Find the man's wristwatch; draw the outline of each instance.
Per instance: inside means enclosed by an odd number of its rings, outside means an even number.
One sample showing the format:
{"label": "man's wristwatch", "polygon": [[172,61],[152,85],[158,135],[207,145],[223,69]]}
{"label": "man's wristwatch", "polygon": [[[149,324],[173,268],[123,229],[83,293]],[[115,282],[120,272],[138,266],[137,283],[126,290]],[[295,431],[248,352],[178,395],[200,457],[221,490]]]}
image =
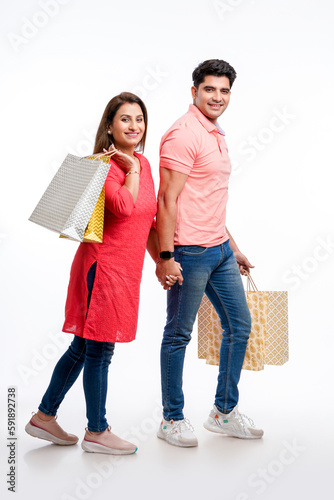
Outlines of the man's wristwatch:
{"label": "man's wristwatch", "polygon": [[162,259],[166,260],[170,259],[174,257],[174,252],[168,251],[163,251],[159,253],[159,257]]}

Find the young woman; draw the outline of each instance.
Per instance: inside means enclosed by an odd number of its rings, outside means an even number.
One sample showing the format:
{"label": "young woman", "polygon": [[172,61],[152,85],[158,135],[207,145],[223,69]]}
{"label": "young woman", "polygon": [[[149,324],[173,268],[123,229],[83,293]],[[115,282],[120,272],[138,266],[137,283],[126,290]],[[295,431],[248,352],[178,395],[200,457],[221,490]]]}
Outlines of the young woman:
{"label": "young woman", "polygon": [[[71,270],[65,312],[63,331],[74,334],[74,339],[55,367],[49,386],[43,397],[37,413],[33,415],[25,429],[30,435],[62,445],[76,444],[79,438],[64,431],[56,421],[57,411],[62,401],[83,368],[83,381],[88,423],[82,446],[85,451],[112,454],[130,454],[136,451],[136,445],[123,440],[112,433],[106,418],[107,381],[109,365],[117,342],[129,342],[135,339],[138,315],[140,283],[146,247],[154,260],[158,261],[158,246],[154,223],[157,205],[150,165],[145,157],[136,150],[144,151],[147,127],[147,110],[142,100],[133,94],[123,92],[108,103],[100,123],[95,142],[94,153],[110,153],[100,157],[111,164],[105,184],[105,213],[103,243],[81,243],[75,255]],[[171,276],[169,280],[170,285],[174,285],[175,279]]]}

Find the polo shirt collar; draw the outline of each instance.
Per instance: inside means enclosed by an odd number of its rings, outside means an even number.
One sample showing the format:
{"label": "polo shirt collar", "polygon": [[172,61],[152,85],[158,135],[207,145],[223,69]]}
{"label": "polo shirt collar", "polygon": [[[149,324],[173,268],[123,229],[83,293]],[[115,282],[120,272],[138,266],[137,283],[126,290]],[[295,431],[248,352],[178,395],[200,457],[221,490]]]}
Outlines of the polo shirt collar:
{"label": "polo shirt collar", "polygon": [[189,112],[195,116],[201,124],[209,133],[217,131],[222,134],[225,135],[224,131],[221,128],[218,124],[213,124],[194,104],[190,104],[189,108]]}

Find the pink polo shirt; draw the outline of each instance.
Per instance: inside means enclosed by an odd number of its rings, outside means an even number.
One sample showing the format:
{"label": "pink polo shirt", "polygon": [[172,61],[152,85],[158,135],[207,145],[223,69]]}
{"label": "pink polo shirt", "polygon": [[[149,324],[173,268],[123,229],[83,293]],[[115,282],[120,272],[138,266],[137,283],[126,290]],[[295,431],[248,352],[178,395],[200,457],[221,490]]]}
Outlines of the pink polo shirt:
{"label": "pink polo shirt", "polygon": [[174,245],[195,245],[210,247],[221,244],[229,238],[225,228],[226,208],[228,197],[228,184],[231,168],[228,152],[224,136],[213,123],[209,121],[195,105],[190,105],[188,112],[175,122],[162,138],[160,149],[160,167],[177,171],[188,175],[185,185],[177,200],[177,217],[174,241]]}

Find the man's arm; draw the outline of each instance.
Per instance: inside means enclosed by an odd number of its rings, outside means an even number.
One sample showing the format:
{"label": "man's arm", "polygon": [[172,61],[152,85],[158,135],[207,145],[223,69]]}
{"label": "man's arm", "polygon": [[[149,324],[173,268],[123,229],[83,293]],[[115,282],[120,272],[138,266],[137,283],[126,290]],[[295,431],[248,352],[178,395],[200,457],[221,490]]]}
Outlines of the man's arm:
{"label": "man's arm", "polygon": [[[174,237],[177,211],[176,202],[179,195],[184,187],[188,176],[185,174],[166,168],[160,168],[160,183],[158,195],[157,228],[157,232],[160,251],[174,251]],[[160,283],[166,288],[166,277],[170,275],[177,277],[179,284],[182,284],[183,278],[178,265],[173,258],[166,260],[161,259],[157,265],[156,274]]]}
{"label": "man's arm", "polygon": [[241,253],[235,241],[231,235],[227,228],[226,229],[226,230],[229,236],[229,241],[231,249],[232,250],[238,264],[239,268],[241,274],[245,275],[250,272],[250,268],[254,268],[254,266],[250,264],[250,263],[246,257],[246,256]]}

